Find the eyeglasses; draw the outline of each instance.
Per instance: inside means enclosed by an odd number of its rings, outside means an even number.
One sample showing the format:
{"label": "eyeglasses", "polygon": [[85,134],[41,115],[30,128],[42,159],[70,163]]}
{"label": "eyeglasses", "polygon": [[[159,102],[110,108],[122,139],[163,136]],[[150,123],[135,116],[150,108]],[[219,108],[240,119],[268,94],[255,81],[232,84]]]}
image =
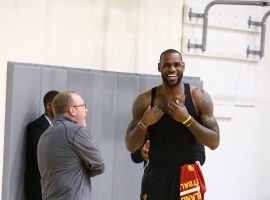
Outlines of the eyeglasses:
{"label": "eyeglasses", "polygon": [[85,102],[84,104],[71,106],[72,107],[84,107],[86,110],[87,106]]}

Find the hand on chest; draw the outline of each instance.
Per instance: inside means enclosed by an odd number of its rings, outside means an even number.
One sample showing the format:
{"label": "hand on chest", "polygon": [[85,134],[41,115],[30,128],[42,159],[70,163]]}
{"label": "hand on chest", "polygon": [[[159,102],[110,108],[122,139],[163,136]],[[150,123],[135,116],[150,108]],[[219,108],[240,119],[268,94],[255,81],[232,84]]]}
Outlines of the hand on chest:
{"label": "hand on chest", "polygon": [[185,120],[189,115],[189,114],[185,105],[185,97],[184,95],[182,96],[178,96],[171,98],[164,98],[157,97],[155,103],[164,113],[170,116],[176,120],[177,121],[181,122]]}
{"label": "hand on chest", "polygon": [[180,107],[185,107],[185,95],[178,95],[180,96],[171,97],[167,97],[161,96],[163,97],[157,97],[155,100],[154,106],[155,105],[157,106],[167,114],[168,110],[168,109],[172,108],[170,109],[175,109],[178,107],[172,107],[173,103],[174,104]]}

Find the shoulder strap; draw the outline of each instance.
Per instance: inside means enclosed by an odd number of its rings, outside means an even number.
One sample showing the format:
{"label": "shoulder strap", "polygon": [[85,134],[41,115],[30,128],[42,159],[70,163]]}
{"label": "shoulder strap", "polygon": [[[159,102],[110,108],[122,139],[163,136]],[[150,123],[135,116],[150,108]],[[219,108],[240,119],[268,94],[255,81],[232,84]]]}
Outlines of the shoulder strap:
{"label": "shoulder strap", "polygon": [[154,102],[155,100],[157,87],[155,87],[151,89],[151,107],[153,107],[154,106]]}
{"label": "shoulder strap", "polygon": [[186,98],[192,99],[191,98],[190,89],[190,85],[188,83],[184,83],[184,90]]}

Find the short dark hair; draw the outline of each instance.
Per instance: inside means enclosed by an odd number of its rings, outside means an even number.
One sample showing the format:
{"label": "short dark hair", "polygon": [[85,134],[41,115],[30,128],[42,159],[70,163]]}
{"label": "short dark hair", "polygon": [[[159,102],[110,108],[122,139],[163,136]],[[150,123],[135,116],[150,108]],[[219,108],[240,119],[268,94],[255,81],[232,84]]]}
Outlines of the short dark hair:
{"label": "short dark hair", "polygon": [[166,50],[161,53],[159,62],[161,62],[161,59],[163,55],[170,53],[178,53],[180,56],[182,60],[182,56],[180,52],[174,49],[168,49]]}
{"label": "short dark hair", "polygon": [[45,108],[48,103],[52,103],[54,98],[59,92],[54,90],[48,92],[44,95],[43,102]]}

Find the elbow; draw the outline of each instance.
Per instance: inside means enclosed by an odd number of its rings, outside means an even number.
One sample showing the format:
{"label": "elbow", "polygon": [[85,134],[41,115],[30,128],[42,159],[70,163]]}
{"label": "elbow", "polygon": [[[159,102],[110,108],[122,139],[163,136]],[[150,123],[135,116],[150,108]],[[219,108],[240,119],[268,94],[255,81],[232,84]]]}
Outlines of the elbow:
{"label": "elbow", "polygon": [[210,145],[209,146],[210,149],[213,150],[217,149],[219,145],[219,138],[218,140]]}
{"label": "elbow", "polygon": [[93,171],[96,172],[94,173],[98,175],[103,173],[105,170],[105,162],[103,160],[99,160],[101,161],[97,162],[95,166],[93,166]]}
{"label": "elbow", "polygon": [[98,170],[98,173],[101,174],[105,171],[105,164],[103,161],[102,164],[101,162]]}
{"label": "elbow", "polygon": [[132,146],[126,145],[127,150],[131,153],[133,153],[137,150],[136,149],[131,147]]}
{"label": "elbow", "polygon": [[212,151],[213,150],[217,149],[218,145],[212,145],[209,147]]}
{"label": "elbow", "polygon": [[131,153],[133,153],[138,149],[135,148],[126,141],[126,146],[127,150]]}
{"label": "elbow", "polygon": [[101,174],[105,171],[105,166],[104,162],[102,162],[100,163],[91,169],[90,168],[89,175],[90,177],[94,177]]}

